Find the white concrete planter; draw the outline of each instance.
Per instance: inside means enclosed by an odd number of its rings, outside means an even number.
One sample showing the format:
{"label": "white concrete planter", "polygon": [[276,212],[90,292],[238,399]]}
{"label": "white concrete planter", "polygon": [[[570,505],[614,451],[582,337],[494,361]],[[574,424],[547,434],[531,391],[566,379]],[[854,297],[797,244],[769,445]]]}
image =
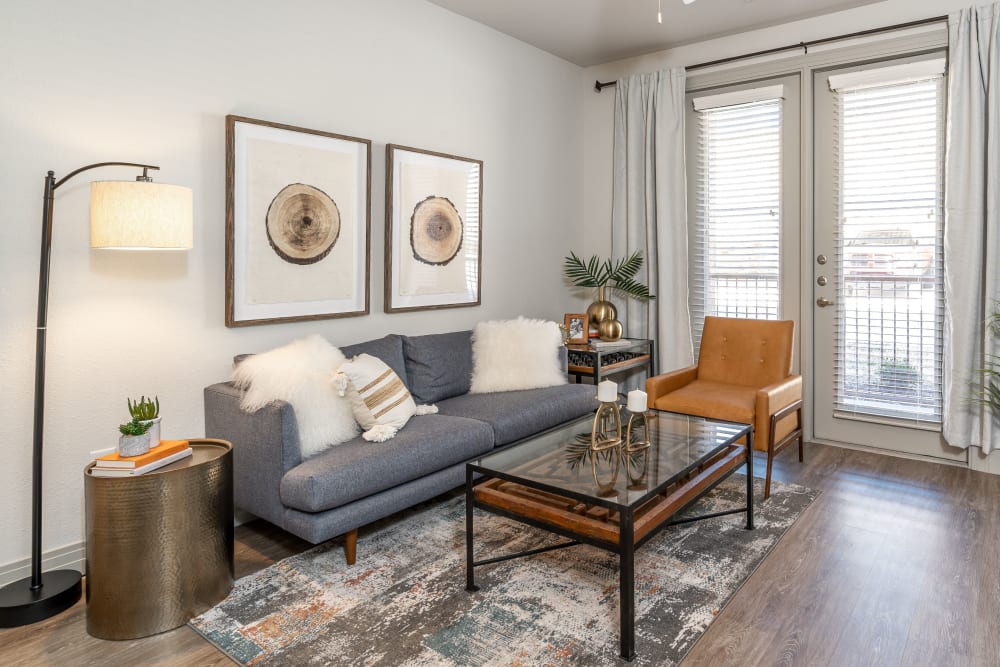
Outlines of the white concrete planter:
{"label": "white concrete planter", "polygon": [[140,423],[146,424],[150,424],[150,428],[147,432],[150,437],[150,448],[158,446],[161,440],[160,436],[161,432],[161,417],[157,416],[156,418],[149,420],[144,420]]}
{"label": "white concrete planter", "polygon": [[150,449],[150,432],[140,435],[121,435],[119,440],[118,449],[118,454],[125,457],[138,456],[147,453]]}

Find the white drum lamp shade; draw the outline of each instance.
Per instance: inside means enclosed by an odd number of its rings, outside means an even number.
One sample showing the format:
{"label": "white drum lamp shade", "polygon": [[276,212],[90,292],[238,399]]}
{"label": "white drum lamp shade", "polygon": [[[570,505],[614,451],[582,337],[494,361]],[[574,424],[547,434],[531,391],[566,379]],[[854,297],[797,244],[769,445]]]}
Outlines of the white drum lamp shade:
{"label": "white drum lamp shade", "polygon": [[91,205],[90,212],[92,248],[122,248],[158,250],[189,249],[193,247],[193,191],[186,187],[142,181],[96,181],[91,183]]}

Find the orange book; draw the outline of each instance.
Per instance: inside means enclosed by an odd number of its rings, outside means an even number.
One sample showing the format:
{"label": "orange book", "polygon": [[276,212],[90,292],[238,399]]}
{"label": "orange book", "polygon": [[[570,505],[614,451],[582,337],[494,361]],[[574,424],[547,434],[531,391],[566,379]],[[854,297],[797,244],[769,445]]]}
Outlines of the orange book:
{"label": "orange book", "polygon": [[116,453],[109,454],[96,459],[96,466],[102,468],[132,469],[144,466],[189,448],[189,440],[161,440],[159,445],[150,449],[146,454],[130,457],[123,457]]}

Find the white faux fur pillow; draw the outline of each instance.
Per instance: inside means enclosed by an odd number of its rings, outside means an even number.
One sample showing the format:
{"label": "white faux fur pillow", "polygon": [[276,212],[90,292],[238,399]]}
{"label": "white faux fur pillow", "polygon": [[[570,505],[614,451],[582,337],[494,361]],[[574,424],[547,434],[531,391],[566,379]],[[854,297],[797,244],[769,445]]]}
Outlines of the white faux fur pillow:
{"label": "white faux fur pillow", "polygon": [[246,358],[235,367],[232,378],[236,386],[245,390],[240,406],[246,412],[253,412],[277,400],[287,401],[293,407],[298,427],[301,457],[306,459],[332,446],[354,438],[359,431],[349,400],[339,395],[334,383],[334,375],[346,359],[340,351],[319,335],[313,335],[284,346]]}
{"label": "white faux fur pillow", "polygon": [[473,331],[472,342],[473,367],[470,393],[484,393],[538,388],[566,384],[566,374],[560,363],[558,352],[563,340],[556,322],[520,318],[516,320],[483,322],[478,324]]}

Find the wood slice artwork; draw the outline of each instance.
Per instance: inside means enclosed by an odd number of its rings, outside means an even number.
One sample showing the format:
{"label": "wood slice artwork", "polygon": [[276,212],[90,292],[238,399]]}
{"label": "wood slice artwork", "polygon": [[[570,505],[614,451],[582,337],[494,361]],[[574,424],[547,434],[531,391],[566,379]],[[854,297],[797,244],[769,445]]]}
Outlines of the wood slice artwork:
{"label": "wood slice artwork", "polygon": [[430,196],[417,204],[411,217],[410,242],[415,259],[428,265],[445,265],[452,261],[462,246],[463,236],[463,223],[453,203],[448,198],[437,196]]}
{"label": "wood slice artwork", "polygon": [[266,216],[266,229],[269,243],[279,257],[293,264],[306,265],[318,262],[328,255],[339,237],[341,224],[339,208],[332,198],[318,188],[300,183],[295,183],[282,188],[270,203]]}

